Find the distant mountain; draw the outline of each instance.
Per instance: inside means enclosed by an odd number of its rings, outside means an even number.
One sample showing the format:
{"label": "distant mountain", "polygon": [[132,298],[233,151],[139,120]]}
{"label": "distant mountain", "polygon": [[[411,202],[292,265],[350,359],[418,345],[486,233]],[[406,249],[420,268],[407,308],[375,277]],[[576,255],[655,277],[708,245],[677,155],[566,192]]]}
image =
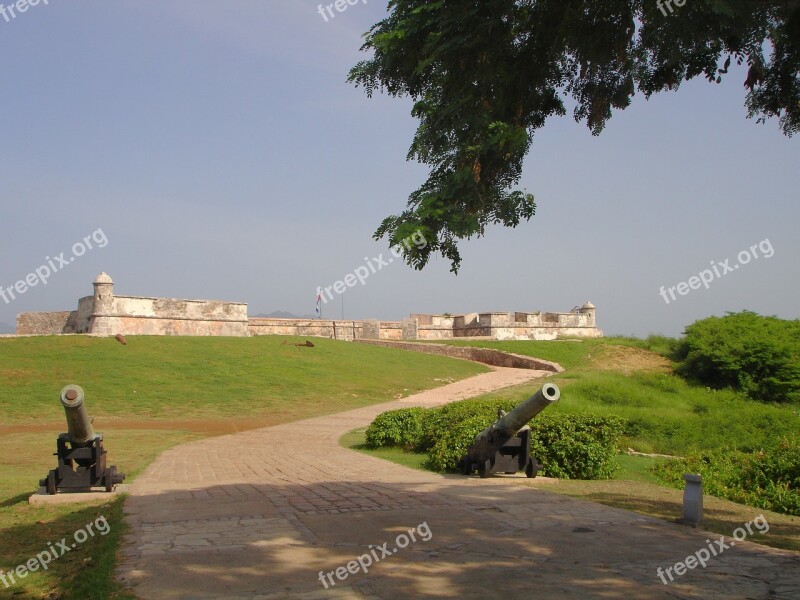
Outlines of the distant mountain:
{"label": "distant mountain", "polygon": [[294,319],[314,319],[318,317],[315,315],[296,315],[292,313],[284,311],[275,311],[268,314],[261,314],[253,315],[253,318],[271,318]]}
{"label": "distant mountain", "polygon": [[16,329],[15,327],[3,322],[0,322],[0,334],[12,334],[16,333]]}

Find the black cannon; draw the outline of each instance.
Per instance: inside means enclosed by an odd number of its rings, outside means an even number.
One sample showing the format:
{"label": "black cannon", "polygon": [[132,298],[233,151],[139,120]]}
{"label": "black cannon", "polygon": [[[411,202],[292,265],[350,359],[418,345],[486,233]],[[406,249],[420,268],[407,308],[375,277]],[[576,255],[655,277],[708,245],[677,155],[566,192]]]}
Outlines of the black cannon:
{"label": "black cannon", "polygon": [[106,467],[106,451],[103,446],[103,435],[94,431],[84,401],[84,392],[79,386],[69,385],[61,390],[60,398],[65,411],[68,432],[58,435],[57,446],[58,467],[48,473],[45,479],[40,480],[40,486],[44,487],[48,494],[56,494],[58,490],[87,490],[94,487],[103,487],[108,492],[113,491],[114,487],[124,481],[125,475],[117,472],[115,466]]}
{"label": "black cannon", "polygon": [[509,413],[499,412],[497,421],[478,434],[466,454],[457,462],[461,474],[468,475],[477,470],[481,478],[488,477],[497,472],[511,474],[524,470],[527,477],[535,477],[541,467],[534,457],[530,456],[530,441],[531,431],[527,423],[548,406],[560,398],[560,390],[555,384],[548,383]]}

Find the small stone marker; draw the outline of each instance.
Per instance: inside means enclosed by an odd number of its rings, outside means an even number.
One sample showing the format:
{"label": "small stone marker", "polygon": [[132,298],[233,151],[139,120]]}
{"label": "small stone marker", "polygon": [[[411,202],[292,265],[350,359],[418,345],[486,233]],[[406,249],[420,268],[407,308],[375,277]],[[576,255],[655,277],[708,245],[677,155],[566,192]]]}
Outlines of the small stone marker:
{"label": "small stone marker", "polygon": [[685,486],[683,500],[683,516],[682,523],[685,524],[695,526],[703,522],[703,501],[702,476],[698,474],[692,474],[688,473],[683,475]]}

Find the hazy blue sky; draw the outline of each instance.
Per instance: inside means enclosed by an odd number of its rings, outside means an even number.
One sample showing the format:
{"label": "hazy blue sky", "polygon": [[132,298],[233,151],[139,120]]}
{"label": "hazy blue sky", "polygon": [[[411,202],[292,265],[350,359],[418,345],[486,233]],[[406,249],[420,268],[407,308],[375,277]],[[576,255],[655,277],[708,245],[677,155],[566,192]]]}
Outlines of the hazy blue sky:
{"label": "hazy blue sky", "polygon": [[[383,217],[399,212],[426,175],[424,167],[404,161],[415,127],[408,99],[372,98],[345,82],[349,68],[360,59],[361,34],[385,14],[386,2],[359,3],[325,23],[312,0],[196,0],[88,2],[51,0],[0,24],[3,94],[0,122],[0,287],[8,287],[100,228],[109,240],[9,303],[0,299],[0,322],[12,323],[19,312],[73,309],[101,270],[110,273],[120,294],[248,301],[251,314],[277,310],[312,313],[317,286],[329,285],[387,249],[370,237]],[[463,268],[457,277],[449,273],[449,263],[440,258],[420,273],[396,261],[344,294],[344,317],[398,319],[413,312],[566,311],[588,299],[597,305],[599,325],[608,333],[645,335],[654,331],[678,335],[686,324],[709,315],[746,309],[788,318],[799,318],[798,172],[800,140],[784,138],[774,121],[763,126],[745,118],[742,72],[733,72],[721,86],[698,81],[616,114],[599,138],[567,117],[553,120],[536,135],[521,185],[537,197],[537,217],[515,230],[492,228],[486,237],[463,244]],[[773,252],[667,304],[658,292],[725,260],[768,238]],[[325,316],[341,316],[340,299],[323,307]]]}

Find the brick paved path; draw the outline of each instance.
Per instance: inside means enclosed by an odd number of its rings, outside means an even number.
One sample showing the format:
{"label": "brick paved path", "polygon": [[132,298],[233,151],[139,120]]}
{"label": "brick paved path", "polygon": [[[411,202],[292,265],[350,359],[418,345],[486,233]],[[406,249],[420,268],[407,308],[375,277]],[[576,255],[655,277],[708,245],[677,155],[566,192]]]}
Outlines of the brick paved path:
{"label": "brick paved path", "polygon": [[[533,392],[544,373],[503,368],[398,401],[319,418],[188,443],[163,453],[132,486],[125,513],[132,528],[125,541],[119,576],[141,599],[258,599],[533,598],[800,598],[800,556],[742,542],[713,560],[705,569],[695,569],[666,587],[656,575],[657,567],[668,567],[705,546],[708,534],[631,513],[501,481],[438,475],[407,468],[341,448],[337,441],[342,434],[367,424],[381,411],[408,405],[432,406],[528,381]],[[371,552],[373,563],[365,574],[352,561]]]}

